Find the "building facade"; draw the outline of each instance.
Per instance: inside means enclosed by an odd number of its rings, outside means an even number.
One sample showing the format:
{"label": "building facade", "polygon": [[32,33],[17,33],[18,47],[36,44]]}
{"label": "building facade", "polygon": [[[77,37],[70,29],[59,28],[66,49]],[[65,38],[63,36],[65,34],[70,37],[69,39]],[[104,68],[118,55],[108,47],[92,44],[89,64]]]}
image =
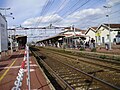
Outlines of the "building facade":
{"label": "building facade", "polygon": [[3,50],[4,51],[8,50],[8,40],[7,27],[7,22],[4,16],[0,13],[0,54]]}
{"label": "building facade", "polygon": [[96,37],[95,36],[97,27],[92,27],[88,28],[88,29],[85,33],[86,36],[88,36],[86,39],[86,41],[90,41],[92,38],[95,40],[96,43]]}
{"label": "building facade", "polygon": [[[95,35],[96,39],[96,43],[99,44],[104,44],[109,42],[109,40],[112,40],[110,41],[113,45],[114,42],[116,42],[116,36],[120,30],[120,24],[103,24],[98,27]],[[110,38],[109,39],[109,37],[110,37]]]}

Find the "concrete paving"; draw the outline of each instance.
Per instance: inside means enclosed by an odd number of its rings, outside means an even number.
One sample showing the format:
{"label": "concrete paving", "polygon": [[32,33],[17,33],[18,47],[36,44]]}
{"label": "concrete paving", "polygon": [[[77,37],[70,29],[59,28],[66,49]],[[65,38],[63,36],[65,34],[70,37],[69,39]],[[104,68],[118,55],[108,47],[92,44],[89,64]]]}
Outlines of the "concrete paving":
{"label": "concrete paving", "polygon": [[[0,61],[0,90],[10,90],[15,86],[14,83],[16,79],[16,78],[18,75],[19,69],[20,71],[21,64],[24,58],[24,50],[20,50],[17,52],[13,52],[13,54],[11,56],[2,58]],[[30,80],[31,86],[30,84],[31,90],[35,89],[33,90],[54,90],[54,88],[43,72],[42,70],[36,61],[37,60],[33,57],[35,56],[30,55],[30,78],[31,82]],[[24,74],[22,82],[21,90],[25,90],[28,89],[27,82],[27,71],[26,66],[25,64]]]}

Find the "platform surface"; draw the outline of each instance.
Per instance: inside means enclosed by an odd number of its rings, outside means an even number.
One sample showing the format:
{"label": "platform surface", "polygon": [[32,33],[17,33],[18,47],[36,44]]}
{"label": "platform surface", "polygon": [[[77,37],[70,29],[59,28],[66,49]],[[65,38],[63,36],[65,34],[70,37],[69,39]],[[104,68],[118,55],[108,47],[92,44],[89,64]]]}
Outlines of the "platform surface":
{"label": "platform surface", "polygon": [[[13,86],[14,87],[15,86],[14,83],[16,79],[17,75],[18,77],[18,72],[20,69],[21,64],[24,58],[24,52],[26,51],[22,50],[18,50],[20,51],[15,52],[14,51],[12,55],[8,57],[8,56],[5,57],[0,60],[0,90],[11,90]],[[31,90],[52,90],[52,87],[50,82],[46,77],[42,70],[39,66],[38,63],[37,63],[35,58],[30,53],[30,81],[31,85],[30,86]],[[21,90],[26,90],[28,89],[27,82],[27,71],[25,68],[25,70],[22,82]]]}

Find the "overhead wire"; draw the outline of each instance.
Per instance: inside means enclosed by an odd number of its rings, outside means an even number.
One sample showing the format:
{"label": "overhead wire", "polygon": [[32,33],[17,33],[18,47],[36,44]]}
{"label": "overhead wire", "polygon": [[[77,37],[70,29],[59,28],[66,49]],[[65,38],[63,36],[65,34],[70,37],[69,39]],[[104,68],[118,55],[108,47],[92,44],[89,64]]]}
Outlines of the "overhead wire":
{"label": "overhead wire", "polygon": [[[79,9],[85,5],[90,1],[92,0],[87,0],[86,2],[81,5],[73,11],[68,14],[68,15],[72,15],[71,14]],[[63,20],[56,20],[58,21],[54,22],[55,25],[57,23]],[[62,16],[66,14],[67,13],[63,14]]]}
{"label": "overhead wire", "polygon": [[[68,15],[69,15],[79,9],[79,8],[83,6],[91,0],[87,0],[87,2],[85,3],[83,5],[77,8],[78,8],[71,12],[68,12],[62,15],[64,18],[65,16],[63,16],[63,15],[66,15],[66,14],[69,13]],[[58,20],[56,22],[54,22],[54,24],[57,23],[63,20]],[[51,17],[49,18],[50,19],[50,18],[52,19],[54,17],[54,15],[52,16],[52,18]],[[56,11],[55,13],[52,14],[54,14],[57,13]],[[72,6],[75,6],[76,4]],[[70,10],[71,8],[69,8]],[[67,10],[67,11],[69,11]],[[58,12],[58,13],[60,13]],[[79,0],[80,1],[80,0]],[[117,12],[118,12],[118,11]]]}
{"label": "overhead wire", "polygon": [[[90,23],[82,22],[82,24],[84,24],[84,25],[82,25],[82,28],[86,28],[86,27],[99,26],[101,23],[108,23],[108,21],[106,20],[105,19],[107,19],[105,16],[104,18],[101,18],[105,20],[101,20],[99,23],[98,21],[90,20],[88,22]],[[113,23],[113,20],[114,20],[116,19],[120,21],[120,19],[118,17],[120,17],[120,15],[119,16],[110,17],[110,20],[112,20]],[[104,21],[107,21],[107,22]],[[110,22],[109,22],[110,23]],[[85,24],[84,23],[85,23]]]}
{"label": "overhead wire", "polygon": [[[120,12],[118,11],[120,10],[116,11],[116,12]],[[58,22],[57,20],[56,24]],[[118,3],[117,5],[119,5]],[[72,12],[71,11],[71,13],[72,13]],[[115,12],[114,11],[114,13],[115,13]]]}
{"label": "overhead wire", "polygon": [[[80,0],[77,2],[72,6],[71,6],[69,10],[74,7],[74,6],[80,2]],[[54,14],[57,12],[61,12],[62,10],[61,8],[60,11],[56,11]],[[65,0],[65,1],[66,1],[67,0]],[[63,3],[64,3],[64,2],[63,1]],[[60,7],[61,7],[61,6],[60,5]],[[52,16],[52,18],[53,18],[53,17]]]}
{"label": "overhead wire", "polygon": [[[61,12],[59,11],[63,9],[61,8],[67,0],[63,0],[63,1],[56,10],[48,19],[49,21],[54,18],[54,16],[57,12]],[[70,1],[72,0],[68,0]],[[64,7],[63,6],[63,8],[64,8]]]}
{"label": "overhead wire", "polygon": [[[47,6],[50,1],[51,0],[46,0],[45,4],[44,4],[42,9],[40,13],[40,16],[42,16],[44,11],[47,7]],[[36,24],[35,22],[34,27],[38,27],[39,18],[35,20]],[[36,30],[34,29],[33,29],[34,31]],[[32,32],[31,33],[32,35]]]}
{"label": "overhead wire", "polygon": [[[89,8],[94,5],[95,5],[99,2],[99,3],[103,0],[97,0],[99,1],[96,0],[95,1],[95,2],[90,5],[90,3],[88,7],[86,5],[85,9]],[[84,21],[84,18],[80,19],[77,21]],[[71,26],[73,23],[70,23]],[[76,14],[78,13],[74,14],[74,15],[78,15]],[[79,10],[79,12],[80,12],[80,11]]]}
{"label": "overhead wire", "polygon": [[[61,9],[58,11],[61,12],[63,10]],[[57,10],[56,12],[58,12]],[[79,0],[79,1],[80,1],[81,0]],[[63,3],[64,3],[64,2],[63,1]],[[39,23],[40,23],[40,22],[39,21]]]}
{"label": "overhead wire", "polygon": [[[36,22],[38,22],[37,25],[38,26],[42,20],[41,18],[39,21]],[[52,5],[52,4],[55,2],[52,2],[51,7]],[[64,2],[63,1],[63,3],[64,3]],[[61,3],[61,5],[62,5],[62,4]],[[61,7],[61,6],[60,5],[60,7]],[[50,8],[50,7],[49,6],[49,8]]]}
{"label": "overhead wire", "polygon": [[[47,8],[46,13],[48,12],[51,7],[54,3],[55,0],[52,0],[50,4],[49,5],[48,10]],[[38,25],[41,23],[44,18],[44,16],[39,20]]]}
{"label": "overhead wire", "polygon": [[[48,0],[45,2],[45,5],[43,6],[41,13],[40,13],[40,19],[38,18],[35,25],[35,27],[38,27],[40,21],[41,22],[43,14],[48,6],[48,7],[51,1],[51,0]],[[52,1],[53,1],[53,0]]]}
{"label": "overhead wire", "polygon": [[[101,16],[97,16],[95,17],[90,20],[89,20],[90,23],[94,23],[92,22],[96,23],[94,24],[98,23],[98,20],[101,20],[105,18],[106,17]],[[117,13],[120,12],[120,10],[116,10],[116,11],[110,13],[109,15],[112,15]],[[83,22],[80,22],[80,23],[84,24],[82,23],[84,22],[85,23],[85,24],[89,21],[85,21],[85,22],[83,20]],[[118,4],[117,4],[111,8],[115,7],[115,6],[120,4],[119,2]],[[102,24],[103,21],[105,20],[101,21]],[[99,22],[99,24],[100,24],[100,23]]]}

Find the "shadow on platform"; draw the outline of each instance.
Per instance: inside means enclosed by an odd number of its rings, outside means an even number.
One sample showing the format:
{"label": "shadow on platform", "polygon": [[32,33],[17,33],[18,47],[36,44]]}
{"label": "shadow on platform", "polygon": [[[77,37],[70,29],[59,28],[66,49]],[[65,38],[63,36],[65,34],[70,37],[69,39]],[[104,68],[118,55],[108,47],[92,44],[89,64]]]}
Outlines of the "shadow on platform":
{"label": "shadow on platform", "polygon": [[24,57],[24,54],[19,54],[21,55],[12,55],[9,59],[21,58]]}
{"label": "shadow on platform", "polygon": [[[10,59],[21,58],[24,57],[24,54],[20,54],[20,55],[13,55],[9,57],[7,56],[7,57],[4,57],[0,60],[0,62],[12,60]],[[8,57],[8,58],[7,57]]]}
{"label": "shadow on platform", "polygon": [[5,67],[9,64],[3,64],[5,65],[0,65],[0,70],[1,72],[4,68]]}

